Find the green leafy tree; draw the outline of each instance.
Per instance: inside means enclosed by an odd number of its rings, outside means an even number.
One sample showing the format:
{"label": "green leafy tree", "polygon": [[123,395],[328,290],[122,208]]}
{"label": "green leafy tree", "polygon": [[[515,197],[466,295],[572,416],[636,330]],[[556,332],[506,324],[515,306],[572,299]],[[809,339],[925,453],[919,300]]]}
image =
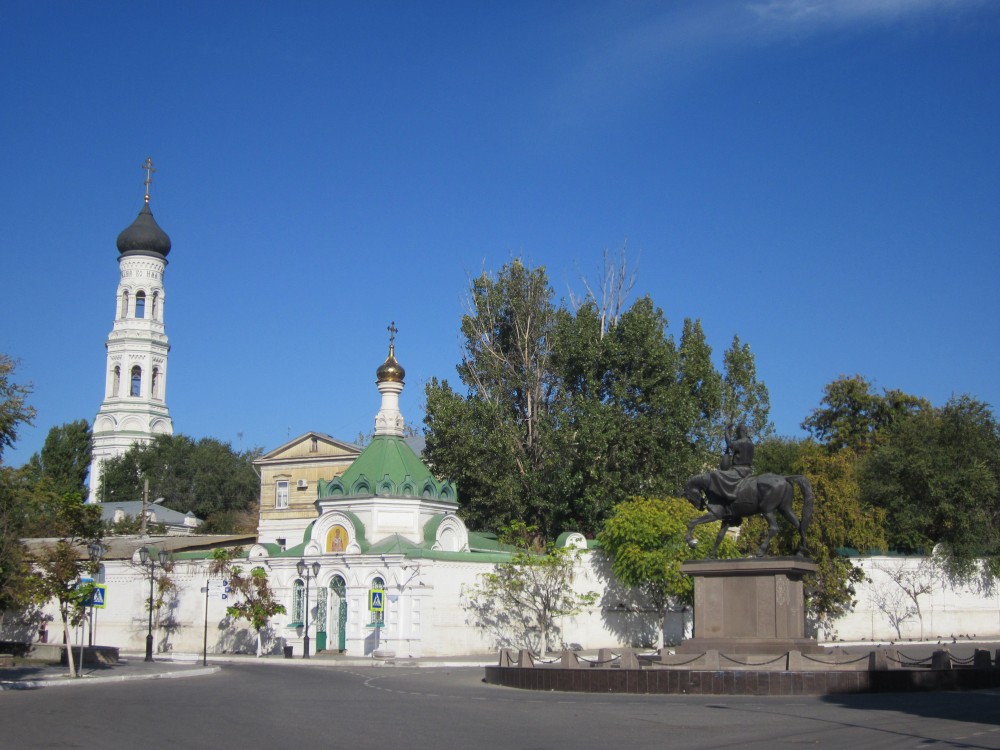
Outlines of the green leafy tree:
{"label": "green leafy tree", "polygon": [[20,472],[0,464],[0,625],[8,611],[22,610],[31,604],[34,594],[34,578],[26,549],[21,540],[25,535],[25,499],[28,494],[26,485]]}
{"label": "green leafy tree", "polygon": [[1000,428],[989,406],[968,396],[953,397],[943,408],[925,408],[886,427],[883,441],[867,455],[861,466],[861,494],[865,501],[887,512],[888,541],[892,548],[902,552],[928,554],[938,545],[942,564],[946,571],[964,579],[978,571],[978,560],[985,557],[990,575],[1000,575]]}
{"label": "green leafy tree", "polygon": [[144,481],[148,479],[150,499],[165,497],[163,505],[179,512],[192,512],[207,522],[204,528],[217,533],[240,533],[254,530],[256,523],[255,513],[259,497],[259,481],[253,467],[253,460],[261,454],[259,450],[236,452],[230,445],[211,438],[197,440],[181,435],[160,435],[147,445],[134,445],[122,455],[108,459],[103,466],[99,496],[102,501],[140,499],[144,491]]}
{"label": "green leafy tree", "polygon": [[[83,601],[90,592],[79,587],[81,573],[93,570],[93,565],[86,554],[81,554],[87,543],[101,540],[100,511],[84,504],[81,490],[71,481],[58,481],[70,475],[56,473],[40,482],[30,466],[19,471],[0,465],[0,614],[57,599],[68,643],[70,622],[79,615]],[[0,458],[4,448],[13,446],[19,426],[29,422],[35,413],[26,400],[31,389],[11,382],[15,363],[8,357],[0,354]],[[59,537],[58,541],[44,547],[36,559],[31,560],[20,539],[32,536]],[[74,674],[72,654],[69,654],[70,673]]]}
{"label": "green leafy tree", "polygon": [[[634,498],[616,505],[612,514],[605,522],[598,538],[602,548],[610,558],[612,570],[619,582],[626,586],[638,589],[649,604],[662,614],[673,603],[693,604],[693,585],[691,577],[681,572],[681,566],[686,560],[702,558],[712,546],[719,529],[718,524],[705,524],[695,528],[695,536],[699,543],[693,550],[685,541],[687,523],[702,514],[684,500],[673,498]],[[734,542],[727,538],[721,544],[718,553],[719,558],[737,557],[738,552]]]}
{"label": "green leafy tree", "polygon": [[792,475],[800,472],[799,459],[803,449],[803,441],[799,439],[776,436],[770,436],[756,443],[753,464],[753,473],[758,474],[771,473],[781,475]]}
{"label": "green leafy tree", "polygon": [[[455,392],[447,381],[431,380],[426,389],[427,455],[435,470],[456,482],[460,488],[466,518],[473,527],[495,528],[519,518],[545,527],[550,516],[541,480],[545,474],[554,381],[550,366],[554,313],[551,291],[543,268],[529,269],[515,259],[495,277],[485,273],[472,280],[466,313],[460,326],[466,343],[458,373],[467,390],[466,396]],[[483,452],[471,465],[460,462],[473,447]]]}
{"label": "green leafy tree", "polygon": [[45,538],[59,537],[89,541],[98,540],[103,536],[103,526],[100,508],[96,505],[87,505],[79,493],[60,493],[50,488],[46,482],[33,485],[27,481],[22,481],[20,494],[21,502],[21,532],[24,537]]}
{"label": "green leafy tree", "polygon": [[687,322],[680,352],[668,332],[664,314],[645,296],[624,310],[617,300],[611,313],[588,298],[573,310],[555,304],[543,269],[529,269],[515,260],[494,276],[484,274],[471,283],[469,310],[461,322],[466,346],[458,372],[464,389],[458,390],[447,381],[430,380],[426,388],[426,455],[437,473],[450,479],[459,487],[463,516],[471,528],[495,529],[519,519],[537,526],[546,539],[567,528],[594,535],[615,504],[633,495],[663,495],[679,491],[687,477],[719,461],[711,456],[711,419],[719,416],[722,377],[714,370],[699,324]]}
{"label": "green leafy tree", "polygon": [[558,385],[554,406],[552,457],[545,486],[554,494],[549,506],[561,510],[557,520],[562,527],[595,534],[615,504],[634,494],[663,494],[679,488],[690,474],[702,469],[702,450],[690,441],[698,407],[692,394],[680,380],[683,364],[672,338],[667,334],[667,320],[648,297],[637,299],[600,337],[597,310],[586,304],[572,317],[565,311],[560,312],[553,363]]}
{"label": "green leafy tree", "polygon": [[242,556],[242,548],[213,550],[210,571],[213,576],[225,577],[238,600],[226,608],[227,613],[231,618],[248,620],[257,635],[257,657],[263,655],[263,632],[271,618],[286,611],[285,607],[277,601],[269,585],[266,572],[263,567],[255,566],[246,574],[242,566],[234,562]]}
{"label": "green leafy tree", "polygon": [[696,452],[694,458],[698,465],[690,467],[690,474],[709,468],[714,468],[722,451],[722,431],[720,423],[723,400],[723,380],[711,360],[712,351],[707,342],[700,320],[685,319],[679,351],[679,378],[686,397],[685,402],[688,412],[684,417],[688,427],[688,439]]}
{"label": "green leafy tree", "polygon": [[773,426],[769,420],[770,402],[768,389],[765,384],[757,379],[755,358],[748,344],[741,342],[738,336],[734,336],[731,346],[724,354],[724,372],[721,407],[723,426],[742,424],[746,426],[751,437],[757,440],[764,439],[773,434]]}
{"label": "green leafy tree", "polygon": [[14,446],[21,425],[30,424],[36,412],[27,402],[31,390],[29,386],[20,385],[15,382],[15,361],[6,355],[0,353],[0,623],[7,611],[23,608],[30,602],[33,594],[33,578],[26,551],[21,540],[24,535],[24,497],[25,489],[23,473],[4,465],[2,461],[5,448]]}
{"label": "green leafy tree", "polygon": [[16,367],[16,361],[4,354],[0,353],[0,460],[2,460],[4,449],[13,446],[17,438],[18,431],[22,425],[30,425],[35,415],[35,409],[28,404],[27,399],[31,392],[31,387],[17,384],[12,380]]}
{"label": "green leafy tree", "polygon": [[[864,580],[864,572],[847,556],[850,549],[866,552],[885,550],[885,513],[860,499],[857,477],[857,459],[852,450],[844,449],[833,454],[811,440],[778,442],[781,450],[774,453],[781,462],[789,461],[792,448],[798,450],[790,465],[780,465],[781,473],[803,474],[810,480],[815,496],[812,521],[807,532],[808,555],[818,566],[817,574],[806,579],[808,613],[816,627],[830,631],[834,620],[854,607],[856,586]],[[760,516],[744,521],[738,543],[743,554],[752,554],[766,532],[766,521]],[[784,523],[779,534],[772,543],[770,553],[776,555],[794,555],[798,546],[798,534]],[[801,517],[801,497],[796,497],[795,512]]]}
{"label": "green leafy tree", "polygon": [[92,455],[92,433],[87,420],[82,419],[51,428],[40,452],[32,455],[25,468],[31,482],[46,482],[49,488],[60,494],[77,494],[85,500],[88,492],[86,482]]}
{"label": "green leafy tree", "polygon": [[492,572],[481,574],[476,585],[467,590],[467,607],[482,627],[490,628],[504,642],[531,650],[537,645],[538,654],[545,658],[550,641],[558,631],[557,618],[576,615],[598,600],[597,592],[577,593],[574,587],[580,551],[557,547],[550,544],[542,554],[521,550],[516,551],[509,562],[497,564]]}
{"label": "green leafy tree", "polygon": [[70,626],[81,623],[85,612],[86,602],[93,593],[93,585],[80,583],[84,573],[94,574],[98,565],[91,562],[82,551],[78,540],[61,539],[52,544],[45,546],[35,561],[38,573],[36,594],[43,601],[56,600],[63,626],[70,677],[77,677],[71,645]]}
{"label": "green leafy tree", "polygon": [[885,390],[882,395],[875,393],[872,383],[860,375],[841,377],[824,387],[824,396],[820,404],[803,422],[801,426],[830,451],[834,452],[843,448],[849,448],[859,455],[864,453],[879,443],[886,429],[898,421],[931,406],[926,400],[897,390]]}

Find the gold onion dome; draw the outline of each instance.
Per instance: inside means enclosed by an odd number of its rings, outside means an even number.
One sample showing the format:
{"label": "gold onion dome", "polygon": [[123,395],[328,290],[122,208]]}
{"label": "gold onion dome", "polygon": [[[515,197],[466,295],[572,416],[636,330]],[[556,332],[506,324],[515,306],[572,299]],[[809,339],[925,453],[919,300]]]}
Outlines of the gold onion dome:
{"label": "gold onion dome", "polygon": [[379,366],[376,372],[377,378],[377,382],[404,382],[405,370],[396,360],[394,354],[394,347],[390,345],[389,355],[383,364]]}

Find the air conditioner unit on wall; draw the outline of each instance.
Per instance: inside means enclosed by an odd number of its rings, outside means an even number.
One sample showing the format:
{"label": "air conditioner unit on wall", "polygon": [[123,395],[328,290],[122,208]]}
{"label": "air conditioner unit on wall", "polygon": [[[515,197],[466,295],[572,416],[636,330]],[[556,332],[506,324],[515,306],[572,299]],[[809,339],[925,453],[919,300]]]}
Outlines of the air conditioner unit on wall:
{"label": "air conditioner unit on wall", "polygon": [[302,489],[308,488],[308,484],[307,480],[303,479],[299,479],[297,482],[297,488]]}

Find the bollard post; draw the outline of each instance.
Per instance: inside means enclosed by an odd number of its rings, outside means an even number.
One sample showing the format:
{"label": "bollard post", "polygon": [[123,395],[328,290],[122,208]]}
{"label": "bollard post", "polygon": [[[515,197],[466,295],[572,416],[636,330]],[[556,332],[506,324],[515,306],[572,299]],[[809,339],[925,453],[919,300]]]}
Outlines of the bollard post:
{"label": "bollard post", "polygon": [[939,670],[949,670],[953,668],[951,652],[945,648],[934,652],[932,656],[932,669]]}

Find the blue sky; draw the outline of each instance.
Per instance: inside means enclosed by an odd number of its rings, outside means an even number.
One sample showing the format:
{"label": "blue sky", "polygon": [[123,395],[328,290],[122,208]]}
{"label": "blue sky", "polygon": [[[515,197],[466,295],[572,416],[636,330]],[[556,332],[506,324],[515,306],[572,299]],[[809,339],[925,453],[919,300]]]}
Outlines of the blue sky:
{"label": "blue sky", "polygon": [[105,339],[112,326],[118,272],[115,239],[141,208],[146,155],[157,165],[151,209],[174,243],[166,278],[166,324],[172,347],[166,397],[177,432],[270,449],[311,428],[349,440],[370,429],[378,404],[373,373],[387,353],[387,324],[397,321],[397,356],[408,372],[401,406],[409,421],[421,419],[424,383],[433,375],[454,380],[467,278],[518,256],[546,268],[558,296],[581,291],[580,274],[596,277],[604,250],[626,247],[639,268],[634,294],[650,294],[679,334],[684,317],[699,318],[719,358],[735,333],[753,349],[779,434],[792,435],[835,377],[855,373],[940,403],[961,392],[1000,404],[997,282],[1000,272],[1000,3],[974,0],[711,0],[702,2],[6,3],[0,11],[0,203],[3,207],[0,351],[20,359],[19,379],[32,382],[38,418],[6,460],[17,466],[39,449],[50,426],[96,415],[104,389]]}

